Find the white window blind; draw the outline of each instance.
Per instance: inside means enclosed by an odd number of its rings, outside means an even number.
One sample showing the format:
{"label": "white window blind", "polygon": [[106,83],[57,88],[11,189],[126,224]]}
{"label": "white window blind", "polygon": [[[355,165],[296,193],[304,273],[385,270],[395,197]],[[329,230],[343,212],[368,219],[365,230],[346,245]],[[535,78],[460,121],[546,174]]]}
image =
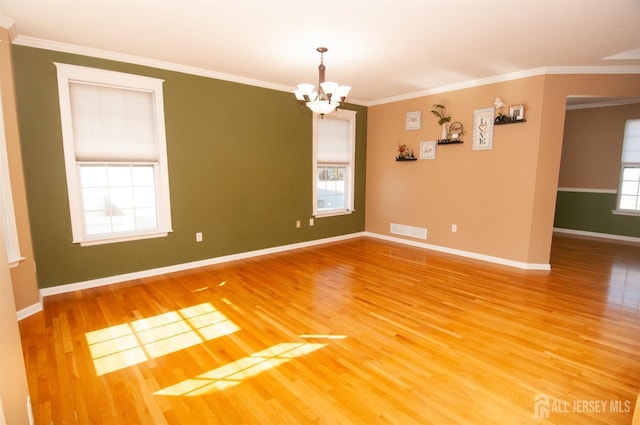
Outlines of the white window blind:
{"label": "white window blind", "polygon": [[319,141],[318,146],[317,159],[318,163],[343,164],[348,164],[351,160],[351,156],[352,152],[350,140],[350,121],[342,119],[333,119],[327,118],[318,121],[318,135]]}
{"label": "white window blind", "polygon": [[154,162],[158,160],[157,138],[155,127],[153,94],[149,92],[93,85],[84,83],[69,82],[71,106],[76,161],[137,161]]}
{"label": "white window blind", "polygon": [[634,119],[632,120],[627,120],[625,127],[623,147],[622,158],[622,163],[636,163],[640,164],[640,119]]}

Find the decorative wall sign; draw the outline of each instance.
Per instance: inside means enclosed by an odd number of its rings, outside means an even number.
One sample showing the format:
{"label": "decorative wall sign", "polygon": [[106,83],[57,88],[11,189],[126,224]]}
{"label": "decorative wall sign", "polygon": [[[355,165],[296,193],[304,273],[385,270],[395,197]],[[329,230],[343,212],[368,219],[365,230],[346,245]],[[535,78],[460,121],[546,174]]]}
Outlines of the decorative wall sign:
{"label": "decorative wall sign", "polygon": [[494,125],[495,107],[490,107],[481,109],[474,110],[473,129],[473,133],[472,150],[493,150],[493,135]]}
{"label": "decorative wall sign", "polygon": [[420,153],[419,157],[421,160],[430,159],[435,159],[436,157],[437,141],[420,141]]}
{"label": "decorative wall sign", "polygon": [[453,122],[449,127],[449,132],[451,139],[457,140],[463,132],[463,127],[462,123],[458,122]]}
{"label": "decorative wall sign", "polygon": [[421,129],[421,125],[422,111],[415,111],[411,112],[407,112],[406,117],[406,130],[417,130]]}

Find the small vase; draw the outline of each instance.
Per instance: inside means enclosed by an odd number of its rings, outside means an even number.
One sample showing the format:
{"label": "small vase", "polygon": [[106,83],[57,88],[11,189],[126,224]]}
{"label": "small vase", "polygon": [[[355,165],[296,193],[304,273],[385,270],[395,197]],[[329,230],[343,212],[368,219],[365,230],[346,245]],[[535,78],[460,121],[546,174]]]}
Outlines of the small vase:
{"label": "small vase", "polygon": [[445,123],[443,124],[442,125],[441,140],[446,140],[447,138],[447,132],[446,123]]}

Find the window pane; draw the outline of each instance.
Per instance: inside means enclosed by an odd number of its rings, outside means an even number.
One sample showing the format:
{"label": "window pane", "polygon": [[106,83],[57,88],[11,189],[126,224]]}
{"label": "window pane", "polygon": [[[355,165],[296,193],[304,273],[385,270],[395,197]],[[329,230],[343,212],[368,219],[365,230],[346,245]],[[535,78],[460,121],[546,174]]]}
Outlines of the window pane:
{"label": "window pane", "polygon": [[155,207],[155,189],[152,187],[134,187],[133,192],[134,196],[134,200],[136,208],[151,207]]}
{"label": "window pane", "polygon": [[637,181],[624,181],[621,188],[621,193],[624,195],[637,195],[638,193],[638,187],[639,185]]}
{"label": "window pane", "polygon": [[637,207],[637,196],[621,195],[620,198],[620,209],[631,210],[635,210]]}
{"label": "window pane", "polygon": [[155,181],[155,177],[154,168],[151,166],[137,166],[132,168],[132,173],[133,185],[138,186],[154,186]]}
{"label": "window pane", "polygon": [[98,212],[86,212],[84,213],[86,231],[87,235],[94,235],[103,234],[111,232],[111,218],[106,215],[104,211]]}
{"label": "window pane", "polygon": [[84,211],[104,211],[106,208],[106,202],[108,198],[108,193],[106,188],[90,188],[86,189],[83,189],[82,193],[83,195],[83,207]]}
{"label": "window pane", "polygon": [[157,227],[157,217],[155,208],[137,208],[135,220],[136,220],[136,228],[141,229],[151,229]]}
{"label": "window pane", "polygon": [[109,207],[114,210],[119,210],[125,208],[131,208],[134,206],[133,191],[132,187],[123,188],[125,187],[120,187],[116,188],[111,188],[109,192],[111,197],[109,197],[110,203]]}
{"label": "window pane", "polygon": [[[82,165],[80,169],[81,175],[86,177],[81,184],[87,179],[92,186],[82,188],[84,220],[86,235],[94,235],[124,232],[132,232],[157,228],[158,224],[154,165],[117,165],[103,164],[101,165]],[[140,185],[135,186],[134,181]]]}
{"label": "window pane", "polygon": [[[620,186],[620,193],[618,209],[623,210],[631,210],[638,211],[640,207],[638,204],[640,199],[639,197],[640,183],[640,167],[632,166],[624,166],[623,163],[622,179]],[[628,143],[628,139],[625,139],[624,144]]]}
{"label": "window pane", "polygon": [[105,187],[107,184],[107,174],[105,166],[82,166],[80,170],[80,176],[82,183],[82,187]]}
{"label": "window pane", "polygon": [[130,232],[136,230],[135,228],[134,209],[123,209],[118,212],[122,215],[112,216],[112,224],[113,232]]}
{"label": "window pane", "polygon": [[632,167],[625,167],[623,171],[623,180],[626,181],[633,180],[631,181],[636,181],[640,180],[640,168]]}
{"label": "window pane", "polygon": [[130,166],[108,166],[108,172],[109,186],[113,187],[122,186],[131,186],[132,183],[131,168]]}
{"label": "window pane", "polygon": [[317,208],[320,210],[345,209],[345,183],[346,167],[326,166],[318,166],[317,197]]}

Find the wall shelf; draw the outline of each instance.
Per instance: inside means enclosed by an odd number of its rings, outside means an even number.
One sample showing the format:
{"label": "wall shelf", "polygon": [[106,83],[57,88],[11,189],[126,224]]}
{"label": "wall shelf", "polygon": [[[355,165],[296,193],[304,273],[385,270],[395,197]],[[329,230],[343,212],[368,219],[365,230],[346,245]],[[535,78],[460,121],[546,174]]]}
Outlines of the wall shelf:
{"label": "wall shelf", "polygon": [[414,161],[418,159],[415,157],[408,157],[410,158],[402,157],[396,157],[396,161],[400,162],[405,161]]}
{"label": "wall shelf", "polygon": [[510,124],[521,123],[526,122],[526,119],[523,119],[519,120],[515,120],[499,121],[495,120],[494,125],[503,125]]}
{"label": "wall shelf", "polygon": [[439,139],[438,141],[437,139],[437,144],[440,145],[459,144],[465,143],[461,140],[455,139]]}

